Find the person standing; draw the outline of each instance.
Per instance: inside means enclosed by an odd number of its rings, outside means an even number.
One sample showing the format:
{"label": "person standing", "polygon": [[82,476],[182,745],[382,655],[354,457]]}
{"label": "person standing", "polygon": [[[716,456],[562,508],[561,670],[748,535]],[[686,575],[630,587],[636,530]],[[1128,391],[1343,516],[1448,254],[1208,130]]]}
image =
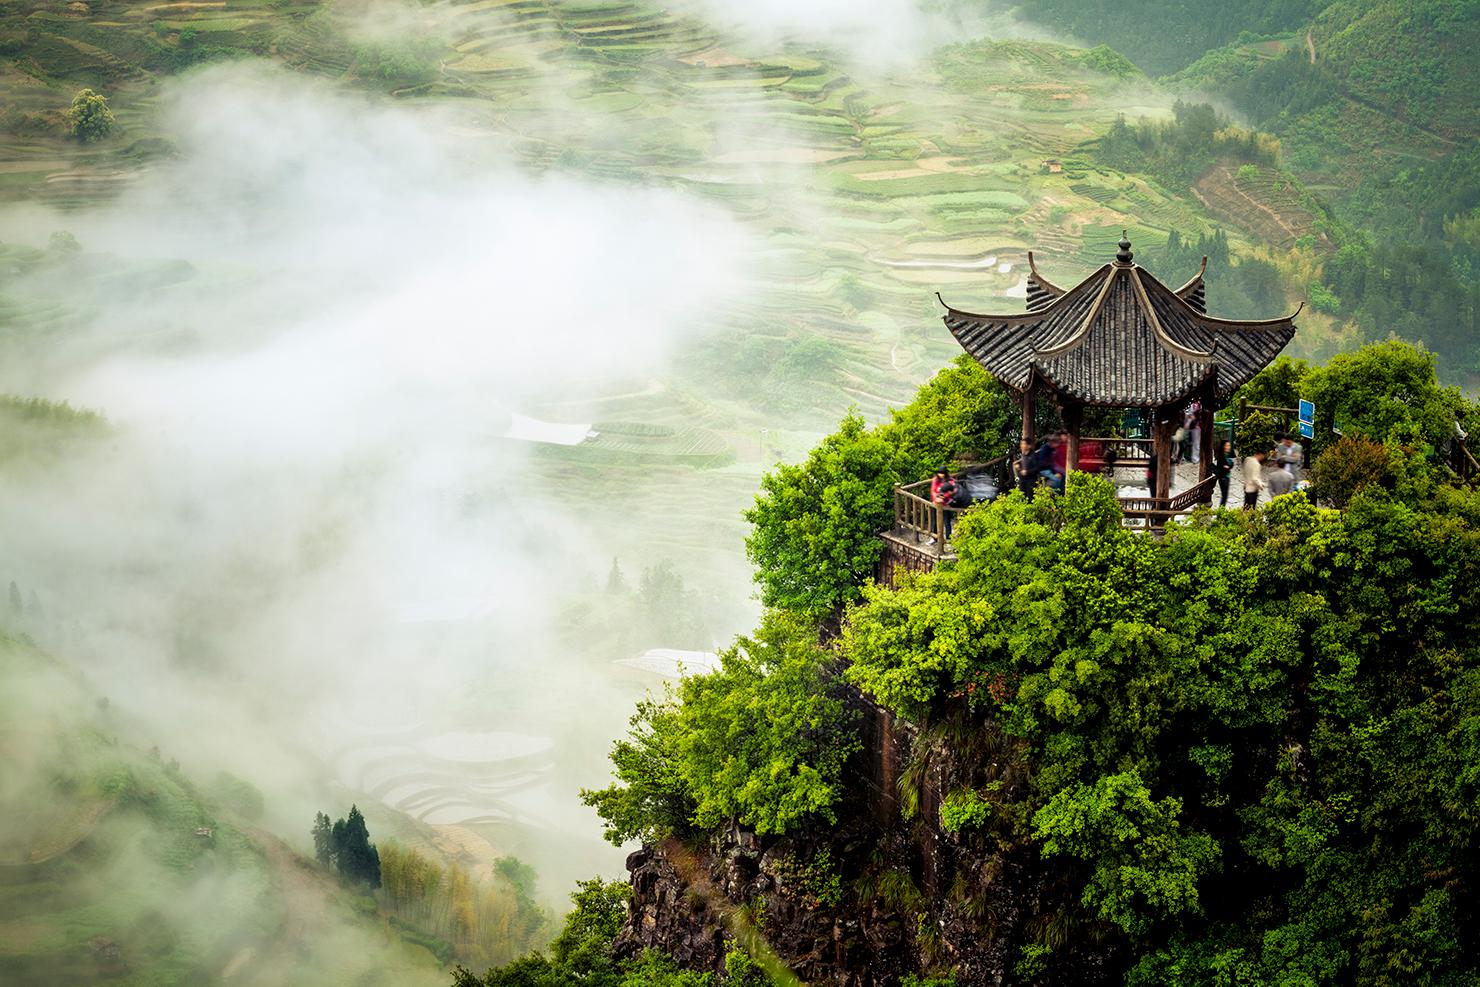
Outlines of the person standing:
{"label": "person standing", "polygon": [[1234,462],[1231,440],[1223,440],[1215,451],[1213,461],[1210,465],[1212,474],[1216,479],[1220,494],[1219,508],[1227,507],[1231,472]]}
{"label": "person standing", "polygon": [[1269,470],[1266,478],[1271,499],[1289,493],[1294,489],[1295,481],[1287,469],[1281,464],[1277,464],[1275,468]]}
{"label": "person standing", "polygon": [[1279,445],[1276,451],[1276,458],[1279,465],[1292,476],[1292,481],[1299,483],[1301,477],[1301,467],[1304,456],[1303,447],[1296,441],[1294,436],[1283,434],[1279,437]]}
{"label": "person standing", "polygon": [[1069,449],[1068,431],[1061,429],[1052,436],[1051,454],[1051,473],[1050,482],[1055,492],[1062,494],[1065,489],[1065,483],[1067,472],[1067,460]]}
{"label": "person standing", "polygon": [[1263,464],[1267,454],[1262,450],[1258,450],[1245,459],[1243,466],[1243,473],[1245,494],[1244,501],[1244,509],[1251,509],[1257,506],[1260,493],[1267,485],[1263,475]]}
{"label": "person standing", "polygon": [[1031,498],[1038,479],[1040,468],[1037,464],[1037,459],[1032,442],[1029,438],[1025,437],[1020,440],[1020,453],[1015,468],[1018,490],[1027,497]]}
{"label": "person standing", "polygon": [[1187,407],[1184,412],[1184,428],[1186,432],[1191,464],[1200,464],[1201,446],[1201,418],[1202,410],[1200,400],[1194,399]]}
{"label": "person standing", "polygon": [[941,513],[941,527],[943,538],[947,539],[951,536],[952,520],[952,508],[957,496],[957,482],[946,467],[941,467],[931,480],[931,499]]}

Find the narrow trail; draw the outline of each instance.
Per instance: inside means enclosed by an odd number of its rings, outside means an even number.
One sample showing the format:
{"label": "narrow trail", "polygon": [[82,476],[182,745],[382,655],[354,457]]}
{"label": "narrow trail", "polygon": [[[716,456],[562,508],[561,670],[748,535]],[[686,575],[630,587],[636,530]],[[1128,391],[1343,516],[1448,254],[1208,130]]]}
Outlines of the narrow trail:
{"label": "narrow trail", "polygon": [[1313,41],[1312,30],[1308,29],[1305,37],[1305,41],[1309,58],[1309,63],[1312,65],[1316,64],[1316,48]]}
{"label": "narrow trail", "polygon": [[[1250,207],[1270,217],[1273,221],[1289,238],[1292,242],[1300,236],[1300,231],[1291,226],[1276,210],[1254,198],[1238,187],[1236,179],[1231,170],[1225,166],[1220,166],[1216,169],[1221,179],[1225,181],[1230,191]],[[1214,205],[1194,184],[1191,189],[1194,196],[1205,206],[1211,210],[1216,211]]]}

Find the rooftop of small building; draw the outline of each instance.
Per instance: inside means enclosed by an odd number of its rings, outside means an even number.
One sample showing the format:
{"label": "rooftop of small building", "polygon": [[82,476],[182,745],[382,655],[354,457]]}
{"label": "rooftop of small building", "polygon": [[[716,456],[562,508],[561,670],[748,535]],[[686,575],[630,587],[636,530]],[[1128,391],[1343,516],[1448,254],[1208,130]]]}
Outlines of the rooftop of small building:
{"label": "rooftop of small building", "polygon": [[1117,407],[1156,407],[1184,401],[1197,393],[1223,399],[1265,367],[1295,335],[1294,315],[1272,320],[1228,320],[1206,315],[1205,265],[1180,288],[1170,288],[1135,262],[1129,239],[1122,239],[1116,257],[1072,288],[1063,289],[1041,275],[1030,251],[1026,313],[980,314],[958,309],[945,302],[944,322],[958,342],[993,376],[1018,391],[1041,385],[1081,404]]}

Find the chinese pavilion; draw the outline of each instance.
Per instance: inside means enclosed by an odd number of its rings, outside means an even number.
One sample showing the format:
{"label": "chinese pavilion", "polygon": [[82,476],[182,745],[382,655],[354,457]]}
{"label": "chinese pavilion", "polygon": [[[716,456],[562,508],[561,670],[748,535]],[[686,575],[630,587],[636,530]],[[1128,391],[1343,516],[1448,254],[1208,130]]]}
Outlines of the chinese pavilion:
{"label": "chinese pavilion", "polygon": [[[1115,259],[1072,288],[1061,288],[1040,275],[1030,251],[1026,313],[993,315],[971,313],[946,305],[945,325],[968,353],[1019,397],[1024,437],[1033,438],[1035,404],[1042,397],[1054,402],[1068,437],[1067,468],[1079,469],[1083,408],[1142,409],[1152,423],[1150,440],[1094,437],[1096,443],[1116,449],[1119,465],[1151,467],[1156,483],[1147,496],[1121,499],[1127,515],[1143,517],[1150,525],[1211,499],[1215,483],[1210,473],[1213,441],[1212,411],[1277,356],[1293,337],[1295,315],[1266,321],[1232,321],[1206,315],[1204,275],[1207,263],[1181,288],[1171,289],[1134,262],[1129,239],[1121,239]],[[896,489],[896,528],[884,536],[887,544],[923,554],[921,562],[947,556],[944,510],[929,503],[927,481]],[[1201,444],[1198,483],[1173,496],[1173,437],[1191,402],[1200,401]],[[913,559],[900,559],[910,568],[925,568]],[[978,468],[1002,468],[1005,459]]]}

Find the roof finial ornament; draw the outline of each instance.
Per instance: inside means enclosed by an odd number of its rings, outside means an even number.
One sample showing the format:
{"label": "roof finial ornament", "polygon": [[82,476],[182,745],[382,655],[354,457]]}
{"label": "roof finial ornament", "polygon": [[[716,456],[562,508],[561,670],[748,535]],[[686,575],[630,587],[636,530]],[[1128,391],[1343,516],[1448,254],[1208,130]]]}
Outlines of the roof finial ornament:
{"label": "roof finial ornament", "polygon": [[1122,238],[1118,245],[1119,249],[1116,255],[1116,261],[1121,265],[1130,265],[1133,260],[1133,253],[1131,250],[1131,244],[1128,238],[1128,231],[1123,230]]}

